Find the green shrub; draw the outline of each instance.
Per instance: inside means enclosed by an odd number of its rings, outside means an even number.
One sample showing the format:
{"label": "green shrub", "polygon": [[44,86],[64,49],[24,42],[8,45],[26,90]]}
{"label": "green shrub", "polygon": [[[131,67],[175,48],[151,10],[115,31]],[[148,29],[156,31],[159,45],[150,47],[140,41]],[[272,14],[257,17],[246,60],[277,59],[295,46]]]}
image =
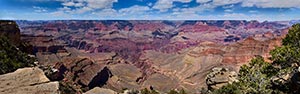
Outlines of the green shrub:
{"label": "green shrub", "polygon": [[257,58],[252,59],[249,65],[245,65],[241,66],[239,73],[239,82],[236,82],[232,84],[229,84],[225,86],[220,89],[213,91],[213,93],[218,94],[247,94],[245,93],[253,94],[257,94],[261,93],[265,94],[269,94],[273,91],[271,88],[271,83],[270,78],[277,73],[277,69],[273,67],[270,63],[264,61],[264,60],[261,56],[255,57]]}
{"label": "green shrub", "polygon": [[29,57],[26,53],[24,53],[18,49],[15,45],[11,44],[7,37],[3,37],[5,36],[0,36],[0,74],[2,74],[6,73],[11,72],[19,68],[32,66],[34,61],[34,58]]}
{"label": "green shrub", "polygon": [[149,90],[146,88],[145,88],[141,90],[141,94],[160,94],[156,91],[154,90]]}

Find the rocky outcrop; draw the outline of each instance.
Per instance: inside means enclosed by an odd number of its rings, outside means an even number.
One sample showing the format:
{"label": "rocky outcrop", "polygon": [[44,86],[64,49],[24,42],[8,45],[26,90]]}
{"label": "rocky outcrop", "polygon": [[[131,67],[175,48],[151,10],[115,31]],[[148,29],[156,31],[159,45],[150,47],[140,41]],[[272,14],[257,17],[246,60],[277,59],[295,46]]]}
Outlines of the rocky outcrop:
{"label": "rocky outcrop", "polygon": [[46,77],[41,69],[37,68],[21,68],[23,69],[19,69],[14,72],[2,75],[0,75],[0,93],[3,94],[59,94],[59,83],[57,82],[52,82]]}
{"label": "rocky outcrop", "polygon": [[271,78],[271,82],[274,88],[278,88],[280,89],[285,88],[289,88],[289,92],[293,92],[291,93],[296,94],[300,93],[300,68],[299,66],[297,70],[295,69],[286,69],[283,71],[279,72],[279,75],[274,76]]}
{"label": "rocky outcrop", "polygon": [[65,79],[75,84],[81,85],[83,88],[87,87],[90,89],[98,86],[102,86],[106,84],[107,80],[111,77],[111,73],[109,69],[102,63],[95,63],[89,59],[85,58],[69,58],[68,60],[64,60],[64,66],[66,66]]}
{"label": "rocky outcrop", "polygon": [[85,94],[118,94],[118,93],[112,90],[98,87],[96,87],[84,93]]}
{"label": "rocky outcrop", "polygon": [[220,88],[224,86],[224,85],[231,84],[234,82],[238,82],[238,74],[234,71],[230,71],[229,69],[225,68],[214,68],[213,67],[212,72],[209,73],[206,78],[206,83],[208,87],[209,90],[215,90]]}

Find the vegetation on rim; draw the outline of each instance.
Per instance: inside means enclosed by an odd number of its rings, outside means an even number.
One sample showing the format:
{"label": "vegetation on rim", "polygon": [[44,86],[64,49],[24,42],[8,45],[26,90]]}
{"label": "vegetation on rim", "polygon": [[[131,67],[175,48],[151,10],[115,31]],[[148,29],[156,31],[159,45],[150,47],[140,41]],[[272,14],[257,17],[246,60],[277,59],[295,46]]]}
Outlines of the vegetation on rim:
{"label": "vegetation on rim", "polygon": [[[257,57],[252,60],[251,61],[249,65],[245,65],[241,66],[239,73],[239,82],[236,82],[232,84],[229,84],[217,90],[212,91],[212,93],[217,94],[259,94],[288,93],[288,94],[293,93],[299,93],[299,88],[296,88],[300,85],[294,83],[300,81],[299,78],[299,71],[297,70],[300,64],[300,24],[295,24],[297,25],[293,25],[286,37],[286,38],[283,39],[282,43],[282,47],[277,47],[269,53],[273,56],[270,58],[274,61],[271,63],[265,62],[262,57]],[[283,74],[290,75],[292,75],[284,82],[283,83],[279,81],[272,81],[272,78],[282,76]],[[280,84],[275,84],[275,83],[279,83]]]}

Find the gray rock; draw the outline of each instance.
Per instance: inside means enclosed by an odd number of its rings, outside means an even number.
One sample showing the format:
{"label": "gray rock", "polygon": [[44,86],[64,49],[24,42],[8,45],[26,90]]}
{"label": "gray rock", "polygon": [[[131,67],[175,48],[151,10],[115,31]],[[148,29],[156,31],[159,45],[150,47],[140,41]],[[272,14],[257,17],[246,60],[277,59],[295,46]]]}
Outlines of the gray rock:
{"label": "gray rock", "polygon": [[98,87],[96,87],[84,93],[85,94],[118,94],[118,93],[112,90]]}
{"label": "gray rock", "polygon": [[206,78],[206,83],[209,89],[218,89],[225,85],[230,84],[234,82],[238,82],[237,78],[238,76],[236,72],[234,71],[230,71],[229,69],[225,68],[213,68],[211,73],[208,74]]}
{"label": "gray rock", "polygon": [[37,68],[21,68],[23,69],[19,69],[14,72],[2,75],[0,75],[0,94],[58,94],[59,92],[59,83],[57,82],[50,82],[50,80],[46,77],[41,69]]}

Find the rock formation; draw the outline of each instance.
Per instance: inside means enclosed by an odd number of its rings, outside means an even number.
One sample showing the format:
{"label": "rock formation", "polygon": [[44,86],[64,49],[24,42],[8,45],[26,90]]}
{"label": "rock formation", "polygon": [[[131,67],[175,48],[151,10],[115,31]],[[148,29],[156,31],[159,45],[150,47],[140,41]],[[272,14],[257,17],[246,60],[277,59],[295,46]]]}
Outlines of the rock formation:
{"label": "rock formation", "polygon": [[92,61],[86,58],[71,58],[68,60],[64,60],[63,66],[66,66],[65,76],[65,80],[81,85],[82,89],[86,87],[90,89],[98,86],[102,86],[106,84],[107,80],[110,78],[111,74],[108,68],[103,64],[99,63],[95,63]]}
{"label": "rock formation", "polygon": [[85,94],[118,94],[118,93],[112,90],[103,88],[96,87],[84,93]]}
{"label": "rock formation", "polygon": [[0,75],[0,82],[1,80],[0,87],[0,93],[3,94],[59,94],[59,83],[57,82],[52,82],[46,77],[41,69],[37,68],[21,68],[23,69],[19,69],[14,72],[2,75]]}
{"label": "rock formation", "polygon": [[234,82],[238,82],[238,74],[234,71],[230,71],[229,69],[225,68],[214,68],[213,67],[212,72],[209,73],[206,78],[206,83],[208,87],[208,89],[210,89],[211,91],[211,89],[215,90],[220,88],[225,85],[230,84],[232,84]]}

